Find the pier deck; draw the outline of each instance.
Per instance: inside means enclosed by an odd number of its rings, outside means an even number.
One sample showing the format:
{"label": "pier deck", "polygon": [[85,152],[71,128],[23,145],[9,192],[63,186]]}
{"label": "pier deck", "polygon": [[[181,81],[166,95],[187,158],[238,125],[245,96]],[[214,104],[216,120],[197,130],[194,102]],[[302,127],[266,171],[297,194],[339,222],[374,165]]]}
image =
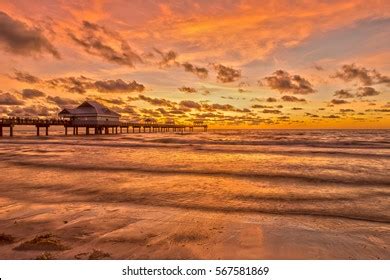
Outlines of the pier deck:
{"label": "pier deck", "polygon": [[49,136],[49,128],[52,126],[64,126],[64,136],[69,135],[69,129],[71,129],[71,134],[75,135],[79,135],[79,128],[85,128],[85,135],[96,134],[106,134],[131,133],[174,132],[183,132],[187,131],[192,132],[197,128],[207,131],[208,126],[204,124],[185,125],[179,124],[147,123],[123,122],[125,121],[113,122],[80,121],[80,120],[73,121],[60,119],[44,119],[22,118],[2,118],[0,121],[0,137],[4,136],[4,128],[9,128],[9,136],[14,137],[14,126],[36,126],[36,135],[41,136],[41,128],[44,128],[44,135]]}

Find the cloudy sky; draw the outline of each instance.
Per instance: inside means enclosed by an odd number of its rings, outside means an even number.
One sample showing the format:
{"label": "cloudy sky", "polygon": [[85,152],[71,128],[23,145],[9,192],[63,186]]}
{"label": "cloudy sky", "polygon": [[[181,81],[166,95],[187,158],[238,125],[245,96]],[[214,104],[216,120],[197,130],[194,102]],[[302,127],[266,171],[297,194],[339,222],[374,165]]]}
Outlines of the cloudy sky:
{"label": "cloudy sky", "polygon": [[390,128],[390,1],[378,1],[286,1],[216,0],[212,1],[176,0],[161,1],[143,0],[79,0],[75,1],[61,0],[0,0],[0,116],[31,116],[52,117],[63,107],[74,106],[85,99],[95,99],[121,113],[124,119],[136,120],[151,116],[162,121],[168,118],[183,122],[204,119],[214,127],[271,128]]}

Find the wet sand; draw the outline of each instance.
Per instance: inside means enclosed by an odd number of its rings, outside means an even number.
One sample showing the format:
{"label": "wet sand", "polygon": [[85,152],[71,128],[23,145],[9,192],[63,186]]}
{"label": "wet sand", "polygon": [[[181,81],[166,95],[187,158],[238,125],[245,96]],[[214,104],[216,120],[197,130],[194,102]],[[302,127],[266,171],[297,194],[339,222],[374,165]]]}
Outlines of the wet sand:
{"label": "wet sand", "polygon": [[[323,220],[320,228],[309,226],[315,223],[315,218],[309,218],[298,226],[292,219],[260,215],[209,213],[194,211],[185,211],[169,208],[118,205],[114,204],[84,203],[67,203],[38,205],[30,204],[20,205],[1,199],[1,229],[15,238],[14,243],[1,245],[1,259],[36,259],[46,252],[54,259],[88,259],[95,250],[106,253],[105,259],[389,259],[388,226],[368,224],[362,221],[357,228],[354,221],[348,228],[348,222],[330,220],[325,224]],[[32,240],[37,236],[49,233],[54,234],[61,248],[47,248],[39,246],[24,250],[15,250],[20,244]],[[337,228],[341,222],[345,228],[341,233]]]}

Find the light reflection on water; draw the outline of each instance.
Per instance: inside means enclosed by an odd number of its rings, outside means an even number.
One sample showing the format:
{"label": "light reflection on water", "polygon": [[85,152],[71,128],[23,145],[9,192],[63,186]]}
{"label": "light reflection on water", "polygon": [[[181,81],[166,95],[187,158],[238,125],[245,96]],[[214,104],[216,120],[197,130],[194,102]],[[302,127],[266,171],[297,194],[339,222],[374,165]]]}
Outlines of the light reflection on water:
{"label": "light reflection on water", "polygon": [[32,190],[57,196],[59,200],[95,201],[111,203],[129,203],[162,207],[174,207],[191,210],[253,213],[304,216],[313,216],[390,223],[390,177],[390,152],[389,131],[381,130],[363,131],[359,130],[339,131],[271,131],[267,130],[247,131],[213,131],[208,133],[180,134],[133,134],[67,137],[58,136],[37,138],[29,136],[33,131],[26,130],[18,137],[4,138],[0,146],[1,167],[7,170],[7,179],[29,194]]}

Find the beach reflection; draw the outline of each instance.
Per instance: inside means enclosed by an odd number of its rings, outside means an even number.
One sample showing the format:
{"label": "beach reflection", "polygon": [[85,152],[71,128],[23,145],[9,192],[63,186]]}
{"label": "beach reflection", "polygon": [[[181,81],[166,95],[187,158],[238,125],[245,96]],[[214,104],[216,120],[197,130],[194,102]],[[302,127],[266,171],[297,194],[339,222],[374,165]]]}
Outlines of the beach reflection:
{"label": "beach reflection", "polygon": [[[0,148],[1,163],[0,226],[3,232],[16,237],[14,242],[2,245],[1,258],[34,258],[49,250],[52,258],[128,258],[132,259],[153,258],[167,259],[172,258],[228,258],[389,258],[390,206],[389,193],[390,145],[387,131],[341,131],[332,134],[342,140],[332,141],[327,133],[317,131],[265,132],[216,131],[189,135],[171,134],[132,134],[95,137],[61,137],[39,138],[23,136],[3,139]],[[51,250],[39,244],[31,250],[13,250],[17,246],[47,232],[67,248],[63,250]]]}

